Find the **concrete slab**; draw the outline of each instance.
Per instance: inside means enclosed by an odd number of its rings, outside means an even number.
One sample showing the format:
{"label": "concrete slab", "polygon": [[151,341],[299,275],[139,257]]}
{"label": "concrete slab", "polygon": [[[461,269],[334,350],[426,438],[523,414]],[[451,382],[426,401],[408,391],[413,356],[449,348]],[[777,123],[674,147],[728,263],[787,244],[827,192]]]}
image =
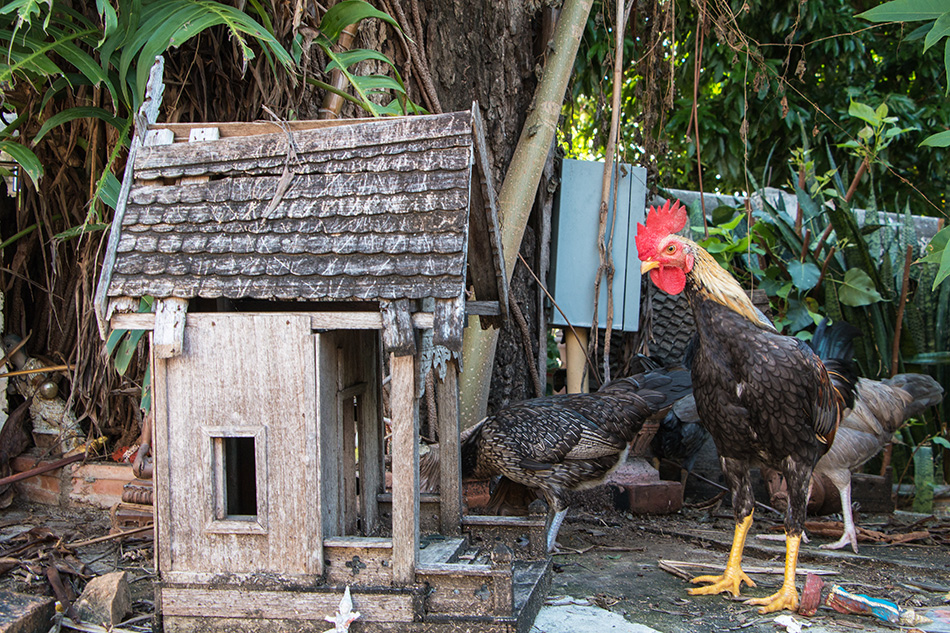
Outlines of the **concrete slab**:
{"label": "concrete slab", "polygon": [[542,607],[538,614],[530,633],[658,633],[656,629],[643,625],[629,622],[623,616],[595,606],[567,602],[563,604],[555,604]]}

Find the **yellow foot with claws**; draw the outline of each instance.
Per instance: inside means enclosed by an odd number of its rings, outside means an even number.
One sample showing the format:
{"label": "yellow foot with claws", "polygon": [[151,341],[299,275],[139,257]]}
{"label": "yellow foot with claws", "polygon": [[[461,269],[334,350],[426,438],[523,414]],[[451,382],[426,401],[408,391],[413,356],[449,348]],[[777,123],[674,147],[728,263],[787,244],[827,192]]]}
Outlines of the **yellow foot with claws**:
{"label": "yellow foot with claws", "polygon": [[738,596],[740,592],[740,587],[743,582],[750,587],[756,587],[755,583],[740,569],[735,569],[727,568],[722,576],[705,575],[694,578],[689,581],[694,584],[707,583],[712,583],[706,586],[694,588],[688,590],[690,595],[711,595],[725,592],[729,592],[734,596]]}
{"label": "yellow foot with claws", "polygon": [[799,606],[799,597],[797,591],[794,586],[789,587],[784,586],[776,593],[765,598],[760,598],[747,600],[744,604],[755,605],[760,605],[761,607],[758,611],[761,615],[785,609],[792,611],[797,611]]}

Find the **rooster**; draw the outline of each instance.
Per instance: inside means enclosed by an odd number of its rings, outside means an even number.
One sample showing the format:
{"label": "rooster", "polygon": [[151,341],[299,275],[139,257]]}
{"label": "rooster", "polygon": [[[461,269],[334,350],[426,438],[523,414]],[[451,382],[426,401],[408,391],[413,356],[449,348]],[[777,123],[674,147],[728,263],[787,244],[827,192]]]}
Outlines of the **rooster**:
{"label": "rooster", "polygon": [[754,501],[749,471],[753,464],[775,468],[783,473],[788,483],[789,504],[785,520],[786,542],[785,571],[782,586],[772,595],[747,601],[766,613],[787,609],[796,610],[799,603],[795,575],[805,516],[809,482],[816,463],[832,443],[839,422],[852,403],[856,379],[848,362],[823,361],[801,340],[780,334],[762,318],[739,283],[698,244],[677,234],[687,223],[686,209],[678,201],[650,211],[645,224],[638,224],[636,243],[643,273],[649,272],[653,283],[668,294],[686,293],[697,327],[696,346],[691,368],[693,391],[700,419],[713,437],[732,496],[736,523],[729,557],[723,575],[693,577],[692,583],[706,585],[689,590],[692,595],[728,592],[737,597],[743,582],[753,588],[755,584],[741,568],[742,551],[752,522]]}
{"label": "rooster", "polygon": [[[557,534],[568,510],[567,492],[596,486],[624,461],[631,441],[647,420],[662,413],[690,390],[689,374],[683,369],[658,369],[607,383],[596,393],[546,396],[510,405],[462,432],[460,443],[462,477],[468,479],[485,479],[498,477],[539,491],[547,503],[546,546],[548,551],[554,551]],[[438,471],[438,451],[433,451],[425,455],[419,467],[424,476]]]}

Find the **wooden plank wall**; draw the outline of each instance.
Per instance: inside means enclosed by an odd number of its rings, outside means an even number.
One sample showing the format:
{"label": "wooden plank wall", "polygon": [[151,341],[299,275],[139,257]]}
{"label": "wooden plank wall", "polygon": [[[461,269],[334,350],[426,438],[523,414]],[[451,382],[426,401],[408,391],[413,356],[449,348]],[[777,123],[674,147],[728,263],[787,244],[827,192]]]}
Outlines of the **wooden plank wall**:
{"label": "wooden plank wall", "polygon": [[[183,355],[173,359],[153,359],[155,375],[156,486],[159,527],[159,572],[243,573],[264,572],[309,576],[322,573],[323,561],[317,473],[319,432],[314,407],[317,376],[309,318],[282,314],[246,316],[240,313],[189,314],[185,331]],[[266,473],[266,516],[260,518],[264,534],[250,534],[216,528],[213,512],[213,484],[210,473],[212,436],[221,429],[264,430],[266,445],[265,463],[255,465]]]}

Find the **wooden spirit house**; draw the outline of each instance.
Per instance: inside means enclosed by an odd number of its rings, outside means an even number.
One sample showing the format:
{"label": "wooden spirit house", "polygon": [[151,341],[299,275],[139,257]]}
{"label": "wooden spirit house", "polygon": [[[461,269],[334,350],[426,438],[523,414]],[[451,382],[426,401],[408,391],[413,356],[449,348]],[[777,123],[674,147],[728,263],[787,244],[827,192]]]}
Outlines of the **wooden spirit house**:
{"label": "wooden spirit house", "polygon": [[[550,567],[548,559],[519,560],[504,546],[476,553],[463,528],[458,442],[457,371],[467,313],[494,324],[505,316],[507,285],[479,111],[375,120],[151,126],[130,163],[96,297],[101,328],[151,330],[157,538],[156,608],[166,631],[324,631],[347,586],[360,616],[352,631],[527,631],[537,610]],[[442,459],[441,495],[420,502],[418,411],[425,375],[436,370],[436,399]],[[154,298],[153,313],[136,314],[141,297]],[[383,420],[384,382],[388,382],[390,420]]]}

